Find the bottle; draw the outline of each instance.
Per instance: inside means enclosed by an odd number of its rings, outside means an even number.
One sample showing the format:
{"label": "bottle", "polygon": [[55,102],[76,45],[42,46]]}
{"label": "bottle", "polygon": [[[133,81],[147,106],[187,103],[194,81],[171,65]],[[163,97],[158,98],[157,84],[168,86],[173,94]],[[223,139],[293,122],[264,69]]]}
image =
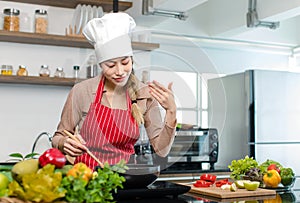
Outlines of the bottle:
{"label": "bottle", "polygon": [[39,75],[42,77],[49,77],[50,75],[50,71],[48,67],[48,65],[42,65],[40,71],[39,70]]}
{"label": "bottle", "polygon": [[9,8],[7,8],[3,10],[4,15],[4,19],[3,30],[10,31],[19,31],[20,25],[20,21],[19,17],[20,11],[17,9]]}
{"label": "bottle", "polygon": [[48,16],[47,11],[42,9],[37,9],[39,10],[35,10],[35,33],[48,33]]}
{"label": "bottle", "polygon": [[11,65],[2,65],[1,68],[1,75],[12,75],[13,73],[13,66]]}
{"label": "bottle", "polygon": [[90,55],[89,60],[88,58],[87,74],[87,78],[91,78],[96,76],[97,74],[98,76],[98,68],[96,60],[96,57],[94,55]]}
{"label": "bottle", "polygon": [[55,74],[54,72],[54,77],[64,78],[65,76],[65,74],[62,67],[58,67],[56,70]]}
{"label": "bottle", "polygon": [[79,78],[79,74],[80,66],[75,65],[74,67],[73,65],[73,74],[74,78]]}
{"label": "bottle", "polygon": [[22,65],[20,65],[18,70],[17,73],[18,76],[27,76],[28,74],[28,70],[27,72],[26,66]]}

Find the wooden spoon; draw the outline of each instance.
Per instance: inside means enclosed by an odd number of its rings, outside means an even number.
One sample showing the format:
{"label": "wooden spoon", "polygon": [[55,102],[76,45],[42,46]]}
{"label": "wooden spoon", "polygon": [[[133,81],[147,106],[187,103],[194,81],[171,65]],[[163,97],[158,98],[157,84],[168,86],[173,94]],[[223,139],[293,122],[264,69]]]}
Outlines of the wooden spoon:
{"label": "wooden spoon", "polygon": [[[87,148],[87,153],[98,163],[101,168],[104,168],[104,164],[88,149]],[[66,130],[64,130],[64,134],[65,133],[72,139],[76,141],[76,142],[81,144],[80,140],[75,136]]]}

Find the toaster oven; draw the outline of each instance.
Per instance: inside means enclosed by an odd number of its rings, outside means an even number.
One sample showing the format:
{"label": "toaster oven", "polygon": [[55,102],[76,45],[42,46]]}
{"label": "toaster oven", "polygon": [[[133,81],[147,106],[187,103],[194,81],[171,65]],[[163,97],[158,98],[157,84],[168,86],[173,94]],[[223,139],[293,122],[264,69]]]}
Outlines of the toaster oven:
{"label": "toaster oven", "polygon": [[209,170],[214,170],[214,165],[218,159],[218,145],[219,147],[218,138],[218,134],[217,129],[211,128],[206,129],[200,128],[194,128],[187,130],[180,130],[176,131],[174,142],[169,153],[167,157],[163,158],[153,155],[153,162],[157,164],[161,165],[162,173],[163,171],[168,172],[192,171]]}
{"label": "toaster oven", "polygon": [[165,157],[160,157],[156,155],[152,147],[148,144],[140,145],[136,145],[135,148],[136,159],[137,163],[148,163],[159,164],[161,169],[161,173],[178,172],[196,171],[205,170],[214,170],[214,165],[218,159],[218,151],[219,141],[217,129],[211,128],[191,128],[193,129],[184,130],[180,129],[176,131],[174,142],[170,150],[169,154]]}

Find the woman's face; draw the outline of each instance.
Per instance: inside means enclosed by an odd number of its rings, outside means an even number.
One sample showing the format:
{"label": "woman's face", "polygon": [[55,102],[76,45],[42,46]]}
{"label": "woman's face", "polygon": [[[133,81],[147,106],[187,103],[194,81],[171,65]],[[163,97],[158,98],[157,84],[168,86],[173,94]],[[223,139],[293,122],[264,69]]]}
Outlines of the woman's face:
{"label": "woman's face", "polygon": [[111,83],[116,86],[125,86],[132,71],[132,61],[131,57],[127,56],[125,57],[118,57],[120,58],[111,59],[101,63],[100,66],[103,70],[103,73],[107,80]]}

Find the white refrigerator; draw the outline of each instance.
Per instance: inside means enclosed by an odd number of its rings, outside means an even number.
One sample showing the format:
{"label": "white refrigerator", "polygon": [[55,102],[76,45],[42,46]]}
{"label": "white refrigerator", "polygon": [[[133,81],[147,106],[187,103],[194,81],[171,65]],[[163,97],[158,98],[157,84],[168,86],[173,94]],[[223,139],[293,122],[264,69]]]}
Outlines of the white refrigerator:
{"label": "white refrigerator", "polygon": [[[298,177],[300,174],[300,73],[286,72],[282,71],[258,70],[248,70],[244,72],[208,80],[209,106],[208,104],[209,118],[209,127],[217,128],[220,136],[219,151],[219,157],[216,165],[225,166],[231,163],[231,160],[243,158],[247,155],[252,156],[261,163],[268,159],[272,159],[280,162],[283,166],[293,168]],[[300,188],[300,181],[296,181],[295,188]]]}

